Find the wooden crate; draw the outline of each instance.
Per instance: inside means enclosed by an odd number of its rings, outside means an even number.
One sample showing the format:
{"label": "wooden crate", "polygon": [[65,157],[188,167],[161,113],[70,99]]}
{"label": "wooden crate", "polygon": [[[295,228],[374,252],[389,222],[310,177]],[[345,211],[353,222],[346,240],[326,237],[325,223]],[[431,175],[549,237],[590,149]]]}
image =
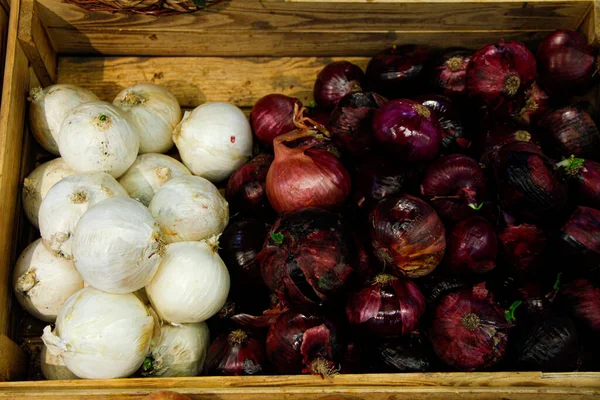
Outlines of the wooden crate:
{"label": "wooden crate", "polygon": [[600,28],[596,19],[598,2],[590,0],[459,0],[232,0],[193,14],[157,18],[145,16],[88,12],[57,0],[13,0],[11,5],[9,35],[0,126],[0,381],[0,399],[84,399],[139,399],[155,389],[174,389],[197,399],[291,400],[310,399],[477,399],[600,398],[600,373],[555,373],[523,372],[345,375],[323,380],[314,376],[220,377],[29,382],[21,380],[26,358],[15,342],[17,309],[10,290],[9,277],[15,258],[32,237],[21,209],[20,190],[22,179],[44,155],[36,149],[26,124],[26,98],[29,87],[57,82],[73,83],[93,90],[100,98],[110,101],[117,92],[135,82],[151,81],[166,87],[175,94],[182,106],[193,107],[205,101],[229,101],[247,110],[261,96],[274,91],[310,100],[315,75],[326,63],[339,58],[347,59],[364,67],[370,55],[394,43],[416,43],[447,47],[459,45],[474,48],[501,38],[518,40],[533,44],[554,28],[568,28],[582,31],[594,45],[600,44]]}

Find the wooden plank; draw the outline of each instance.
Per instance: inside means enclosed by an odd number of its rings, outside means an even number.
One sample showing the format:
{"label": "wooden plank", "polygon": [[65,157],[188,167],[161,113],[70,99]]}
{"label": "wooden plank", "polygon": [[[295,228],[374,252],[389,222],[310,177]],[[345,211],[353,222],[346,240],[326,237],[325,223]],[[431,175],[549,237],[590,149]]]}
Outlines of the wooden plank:
{"label": "wooden plank", "polygon": [[21,348],[8,338],[6,335],[0,334],[0,381],[9,381],[24,378],[26,369],[25,355]]}
{"label": "wooden plank", "polygon": [[590,8],[589,13],[585,17],[581,24],[580,28],[578,30],[587,37],[590,44],[595,47],[600,47],[600,2],[595,0]]}
{"label": "wooden plank", "polygon": [[0,7],[2,7],[4,11],[8,14],[10,9],[10,0],[0,0]]}
{"label": "wooden plank", "polygon": [[[9,12],[2,7],[0,7],[0,77],[4,76],[3,75],[5,60],[6,49],[8,29],[9,23]],[[2,83],[0,80],[0,93],[2,88]],[[0,95],[0,105],[1,103],[1,93]]]}

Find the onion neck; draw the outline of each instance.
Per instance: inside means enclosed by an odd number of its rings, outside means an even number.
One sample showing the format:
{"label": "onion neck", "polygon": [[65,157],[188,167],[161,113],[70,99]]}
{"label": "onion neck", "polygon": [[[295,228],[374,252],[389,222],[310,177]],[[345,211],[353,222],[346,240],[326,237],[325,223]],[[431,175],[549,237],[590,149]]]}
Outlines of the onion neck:
{"label": "onion neck", "polygon": [[71,194],[70,199],[72,203],[77,204],[82,204],[86,202],[87,200],[87,194],[88,193],[83,190],[77,190]]}
{"label": "onion neck", "polygon": [[279,136],[274,139],[273,145],[276,158],[279,156],[285,159],[289,157],[293,157],[299,154],[302,155],[306,149],[312,147],[312,145],[308,145],[291,148],[284,143],[291,142],[297,139],[303,138],[309,136],[316,136],[320,134],[316,131],[305,127],[280,136]]}
{"label": "onion neck", "polygon": [[43,93],[43,89],[40,87],[35,87],[30,90],[28,100],[32,102],[35,102],[39,100]]}
{"label": "onion neck", "polygon": [[505,82],[505,87],[506,91],[509,96],[513,96],[518,92],[521,82],[520,78],[516,75],[511,75],[509,76],[508,76]]}
{"label": "onion neck", "polygon": [[531,135],[528,131],[522,130],[517,130],[514,134],[514,138],[519,141],[528,142],[532,141],[531,140]]}
{"label": "onion neck", "polygon": [[230,343],[236,345],[240,345],[244,343],[247,340],[248,336],[243,330],[239,329],[233,331],[229,334],[228,339]]}
{"label": "onion neck", "polygon": [[464,328],[471,332],[477,330],[481,325],[481,321],[479,317],[475,314],[473,313],[467,313],[462,317],[461,322]]}
{"label": "onion neck", "polygon": [[378,284],[385,284],[395,280],[397,280],[398,279],[394,276],[387,274],[380,274],[375,277],[375,283]]}
{"label": "onion neck", "polygon": [[309,367],[310,373],[315,375],[319,375],[324,378],[329,378],[339,373],[339,368],[335,366],[333,362],[322,358],[317,358],[312,361]]}
{"label": "onion neck", "polygon": [[139,105],[145,103],[146,99],[142,96],[133,92],[128,92],[123,96],[122,103],[127,106]]}
{"label": "onion neck", "polygon": [[330,133],[324,126],[310,118],[305,115],[307,110],[306,107],[302,107],[297,103],[295,103],[294,106],[293,121],[296,127],[302,130],[314,130],[318,131],[327,137],[330,137]]}
{"label": "onion neck", "polygon": [[459,197],[464,200],[464,201],[471,209],[478,210],[482,208],[482,203],[477,203],[477,190],[472,187],[462,187],[458,192]]}
{"label": "onion neck", "polygon": [[34,270],[29,270],[17,279],[16,286],[16,290],[26,295],[37,283],[36,275]]}
{"label": "onion neck", "polygon": [[459,57],[451,57],[446,63],[451,72],[457,72],[461,69],[463,62],[463,60]]}
{"label": "onion neck", "polygon": [[93,122],[97,129],[102,132],[110,128],[111,124],[112,124],[111,119],[108,115],[104,114],[100,114],[94,118]]}

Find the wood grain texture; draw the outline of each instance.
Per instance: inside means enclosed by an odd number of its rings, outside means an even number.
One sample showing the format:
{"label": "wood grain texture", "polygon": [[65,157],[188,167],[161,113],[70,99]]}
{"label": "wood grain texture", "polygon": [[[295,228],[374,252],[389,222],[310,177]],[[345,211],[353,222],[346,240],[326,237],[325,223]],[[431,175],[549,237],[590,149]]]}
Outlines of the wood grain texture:
{"label": "wood grain texture", "polygon": [[600,1],[594,1],[592,6],[591,6],[588,14],[584,18],[581,25],[578,30],[581,33],[587,37],[590,44],[595,47],[600,47]]}
{"label": "wood grain texture", "polygon": [[[0,77],[3,76],[5,56],[6,52],[7,39],[9,23],[9,12],[2,7],[0,7]],[[0,105],[1,103],[1,95],[2,83],[0,80]]]}
{"label": "wood grain texture", "polygon": [[26,366],[25,355],[21,348],[8,338],[6,335],[0,334],[0,381],[7,381],[21,379],[25,376]]}

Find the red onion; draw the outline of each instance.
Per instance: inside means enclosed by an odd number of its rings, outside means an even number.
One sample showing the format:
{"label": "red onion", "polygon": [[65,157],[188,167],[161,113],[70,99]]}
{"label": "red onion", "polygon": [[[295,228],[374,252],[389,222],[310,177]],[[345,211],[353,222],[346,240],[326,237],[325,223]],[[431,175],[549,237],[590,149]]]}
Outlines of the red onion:
{"label": "red onion", "polygon": [[271,327],[268,334],[266,344],[266,353],[276,371],[281,374],[289,374],[308,373],[325,376],[329,376],[337,372],[344,346],[339,337],[338,330],[332,322],[320,316],[300,314],[291,311],[281,315]]}
{"label": "red onion", "polygon": [[525,101],[523,106],[517,113],[513,115],[513,119],[522,124],[529,125],[533,122],[535,122],[541,118],[548,110],[550,105],[549,95],[534,82],[525,94]]}
{"label": "red onion", "polygon": [[267,174],[266,185],[268,199],[276,212],[292,211],[311,206],[324,207],[340,206],[350,193],[350,175],[338,158],[329,151],[318,148],[315,141],[309,141],[297,147],[289,147],[288,143],[301,139],[314,139],[321,142],[329,141],[314,131],[299,130],[277,137],[274,141],[275,158]]}
{"label": "red onion", "polygon": [[583,94],[591,88],[598,67],[596,58],[597,52],[588,44],[586,39],[576,32],[565,29],[560,29],[549,34],[540,45],[537,52],[537,62],[540,78],[540,82],[545,89],[553,95],[564,96],[574,94]]}
{"label": "red onion", "polygon": [[517,142],[531,143],[539,146],[541,144],[533,131],[527,130],[509,121],[493,121],[485,131],[481,138],[481,162],[485,165],[489,167],[493,166],[498,163],[498,153],[501,148],[508,144]]}
{"label": "red onion", "polygon": [[437,88],[444,94],[450,96],[465,95],[466,75],[467,67],[471,59],[472,52],[464,50],[454,50],[444,53],[437,62],[433,72],[433,85]]}
{"label": "red onion", "polygon": [[600,209],[600,163],[588,160],[579,159],[572,156],[570,158],[562,161],[558,165],[564,168],[568,178],[569,178],[570,192],[575,198],[576,204],[593,208]]}
{"label": "red onion", "polygon": [[240,211],[254,214],[258,213],[263,214],[270,209],[266,193],[266,177],[270,166],[273,160],[273,156],[266,154],[260,154],[240,167],[230,176],[225,194],[225,196],[229,204],[230,211],[235,212]]}
{"label": "red onion", "polygon": [[496,267],[496,260],[498,252],[498,240],[493,227],[488,221],[481,217],[474,216],[462,221],[453,227],[448,236],[447,241],[446,256],[445,263],[449,270],[458,274],[480,274],[488,272]]}
{"label": "red onion", "polygon": [[378,108],[388,101],[377,93],[352,93],[348,94],[341,99],[331,114],[330,123],[330,130],[334,142],[351,154],[356,155],[362,154],[368,151],[372,142],[372,136],[371,132],[373,115]]}
{"label": "red onion", "polygon": [[265,372],[265,363],[266,359],[264,347],[264,343],[251,336],[248,332],[239,329],[226,334],[220,335],[211,345],[208,350],[206,365],[207,373],[211,375],[237,376],[246,375],[257,375]]}
{"label": "red onion", "polygon": [[595,209],[579,206],[573,213],[569,219],[560,230],[562,243],[561,255],[567,260],[574,270],[596,273],[600,272],[600,211]]}
{"label": "red onion", "polygon": [[447,294],[468,287],[467,283],[456,276],[441,274],[436,271],[432,274],[426,276],[418,280],[418,284],[426,300],[428,307],[434,305],[441,298]]}
{"label": "red onion", "polygon": [[353,374],[360,373],[364,370],[362,361],[364,350],[360,344],[355,342],[349,342],[343,359],[341,365],[340,374]]}
{"label": "red onion", "polygon": [[396,373],[403,372],[426,372],[431,370],[435,362],[433,352],[430,344],[425,336],[419,332],[415,331],[409,335],[397,338],[387,338],[375,341],[369,348],[367,354],[367,358],[371,368],[376,372]]}
{"label": "red onion", "polygon": [[395,275],[410,277],[420,277],[428,274],[435,269],[443,257],[446,245],[443,224],[433,209],[425,202],[408,194],[397,197],[382,199],[371,212],[369,218],[371,241],[375,254],[384,265],[391,265],[392,271]]}
{"label": "red onion", "polygon": [[370,60],[367,67],[365,77],[367,89],[378,93],[388,98],[396,98],[411,95],[417,93],[425,85],[426,77],[426,64],[430,57],[430,51],[424,47],[413,45],[403,45],[401,46],[394,46],[379,53]]}
{"label": "red onion", "polygon": [[330,63],[321,70],[317,76],[314,88],[314,98],[318,106],[327,109],[332,109],[346,95],[353,92],[358,92],[362,91],[361,85],[364,78],[364,73],[360,67],[347,61],[339,61]]}
{"label": "red onion", "polygon": [[515,114],[521,110],[525,102],[525,94],[536,78],[536,59],[523,43],[501,41],[496,44],[490,44],[477,51],[473,56],[467,70],[467,78],[466,91],[469,96],[485,105],[491,112]]}
{"label": "red onion", "polygon": [[269,147],[271,147],[274,138],[278,136],[289,132],[296,129],[295,120],[298,116],[297,114],[302,107],[302,103],[299,99],[290,97],[280,94],[270,94],[258,100],[252,109],[250,116],[251,125],[254,132],[258,139]]}
{"label": "red onion", "polygon": [[442,138],[440,150],[443,153],[465,152],[472,144],[470,139],[466,137],[466,132],[461,113],[450,98],[440,95],[422,95],[415,99],[435,113],[442,130]]}
{"label": "red onion", "polygon": [[540,267],[543,260],[542,253],[546,245],[547,241],[545,233],[535,225],[524,223],[515,226],[513,219],[509,219],[508,225],[498,236],[503,246],[503,255],[505,260],[513,267],[519,271],[526,272],[531,272],[536,270]]}
{"label": "red onion", "polygon": [[428,108],[413,100],[398,99],[389,102],[378,109],[373,119],[373,131],[374,137],[386,150],[396,153],[406,161],[425,161],[435,158],[439,150],[443,130],[438,121],[437,117]]}
{"label": "red onion", "polygon": [[343,293],[351,279],[355,260],[352,241],[341,219],[337,214],[319,208],[308,208],[281,216],[273,226],[262,250],[257,257],[260,262],[262,275],[267,286],[285,302],[299,305],[318,304],[337,297]]}
{"label": "red onion", "polygon": [[356,293],[351,294],[346,309],[346,314],[349,322],[369,334],[379,336],[387,336],[406,335],[415,330],[425,310],[425,299],[416,284],[411,281],[399,279],[390,275],[381,274],[376,277],[372,284]]}
{"label": "red onion", "polygon": [[501,360],[506,351],[510,326],[507,322],[503,309],[497,305],[485,287],[485,283],[475,285],[472,289],[467,289],[448,294],[439,300],[438,305],[434,308],[432,319],[433,323],[429,334],[435,353],[447,364],[462,371],[471,371],[489,368]]}
{"label": "red onion", "polygon": [[561,299],[567,306],[571,314],[578,320],[584,323],[585,326],[596,332],[600,333],[600,288],[595,286],[589,281],[585,279],[577,279],[566,285],[560,292]]}
{"label": "red onion", "polygon": [[450,221],[458,221],[480,209],[487,191],[484,174],[478,162],[472,158],[459,154],[455,154],[441,157],[430,165],[421,184],[421,193],[423,197],[431,202],[440,216],[444,219]]}
{"label": "red onion", "polygon": [[548,153],[557,157],[574,155],[577,157],[600,159],[600,132],[590,115],[580,108],[571,106],[549,112],[541,119],[538,125],[543,135],[542,138],[546,141]]}

